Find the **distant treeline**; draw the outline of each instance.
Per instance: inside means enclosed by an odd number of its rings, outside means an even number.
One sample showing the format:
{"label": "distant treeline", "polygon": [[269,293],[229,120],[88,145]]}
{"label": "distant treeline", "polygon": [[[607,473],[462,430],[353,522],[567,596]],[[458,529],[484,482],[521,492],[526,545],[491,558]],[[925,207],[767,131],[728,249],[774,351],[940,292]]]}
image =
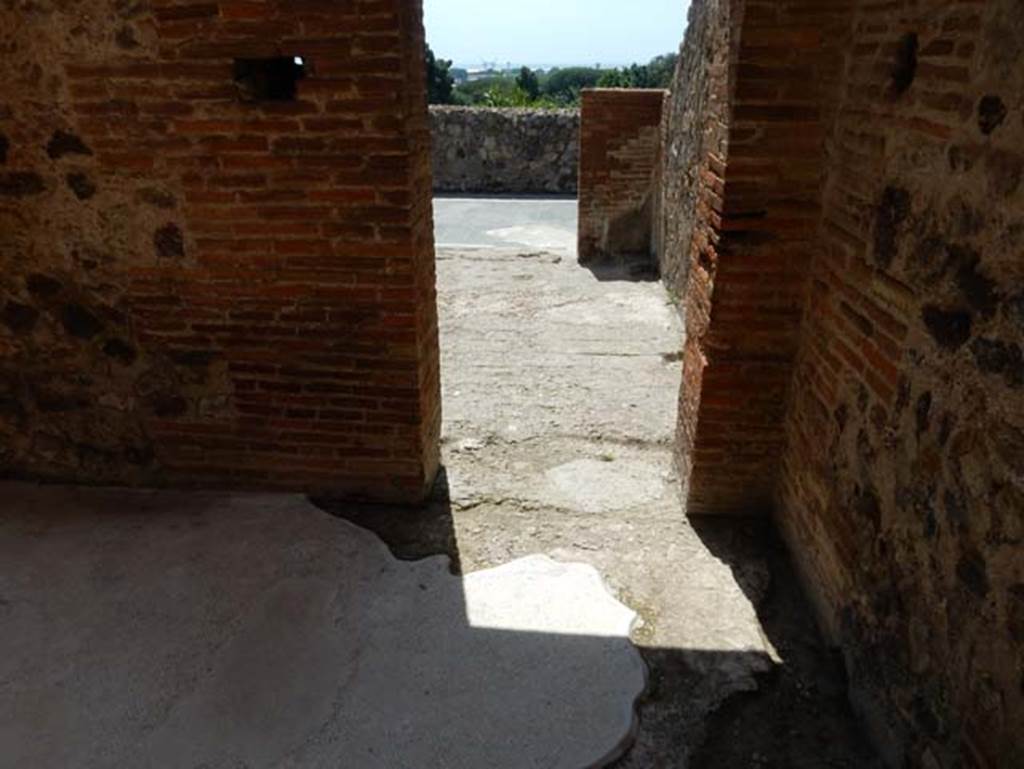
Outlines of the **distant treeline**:
{"label": "distant treeline", "polygon": [[677,54],[659,55],[646,64],[636,64],[623,68],[581,67],[553,68],[549,70],[533,70],[524,66],[519,71],[490,72],[470,80],[468,71],[453,68],[451,61],[436,58],[428,45],[427,50],[427,69],[429,103],[467,106],[557,108],[578,106],[582,89],[592,87],[625,88],[669,88],[676,68]]}

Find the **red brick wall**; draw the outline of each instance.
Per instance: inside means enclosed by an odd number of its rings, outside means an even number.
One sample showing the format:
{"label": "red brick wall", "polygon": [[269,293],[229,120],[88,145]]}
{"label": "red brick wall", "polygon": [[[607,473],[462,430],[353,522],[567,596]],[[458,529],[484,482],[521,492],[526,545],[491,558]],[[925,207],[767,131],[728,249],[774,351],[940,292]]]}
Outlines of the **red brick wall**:
{"label": "red brick wall", "polygon": [[661,160],[662,116],[666,92],[661,90],[587,89],[582,93],[579,188],[579,259],[582,263],[652,256],[654,222]]}
{"label": "red brick wall", "polygon": [[[427,110],[424,97],[421,4],[407,0],[155,2],[126,9],[108,0],[85,0],[69,6],[0,12],[0,57],[9,76],[0,103],[0,257],[4,265],[0,282],[0,468],[4,474],[74,481],[277,488],[407,499],[421,496],[438,463],[439,400]],[[293,102],[246,103],[233,81],[234,58],[302,55],[311,69]]]}
{"label": "red brick wall", "polygon": [[[783,426],[787,391],[797,346],[805,280],[819,213],[818,191],[823,169],[822,139],[827,112],[822,105],[837,75],[836,28],[844,27],[843,4],[783,0],[779,3],[750,0],[734,9],[725,27],[743,25],[731,53],[735,75],[728,129],[728,158],[712,153],[703,172],[712,229],[695,232],[686,287],[687,350],[684,360],[685,385],[680,417],[681,456],[689,466],[688,512],[692,513],[755,514],[770,510],[785,438]],[[706,113],[710,130],[716,130],[729,99],[725,61],[720,62],[713,111]]]}
{"label": "red brick wall", "polygon": [[742,13],[742,3],[737,0],[704,0],[691,3],[685,39],[680,49],[679,62],[666,104],[664,120],[664,149],[662,159],[660,201],[657,220],[660,272],[669,292],[679,300],[686,295],[690,278],[701,265],[700,254],[717,246],[720,224],[724,169],[728,151],[728,127],[731,114],[731,90],[735,45]]}
{"label": "red brick wall", "polygon": [[703,468],[710,460],[717,458],[721,450],[709,445],[696,446],[698,421],[703,399],[716,397],[702,388],[706,363],[705,344],[709,328],[714,277],[718,261],[733,82],[739,28],[742,18],[742,3],[731,0],[708,0],[691,4],[687,31],[666,112],[666,131],[660,208],[657,225],[661,232],[659,259],[662,277],[670,293],[677,298],[686,326],[677,436],[677,456],[691,511],[700,513],[689,491],[695,465]]}
{"label": "red brick wall", "polygon": [[778,503],[779,520],[831,633],[846,653],[856,699],[892,765],[937,768],[1024,767],[1024,421],[1024,80],[1024,18],[1016,0],[860,3],[851,22],[835,117],[827,132],[828,171],[790,407]]}

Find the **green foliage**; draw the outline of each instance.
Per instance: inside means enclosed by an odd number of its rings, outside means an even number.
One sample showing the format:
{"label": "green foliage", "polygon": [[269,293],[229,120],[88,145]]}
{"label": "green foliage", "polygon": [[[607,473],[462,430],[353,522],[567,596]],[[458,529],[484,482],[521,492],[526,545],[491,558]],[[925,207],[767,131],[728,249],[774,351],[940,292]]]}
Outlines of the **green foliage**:
{"label": "green foliage", "polygon": [[558,104],[565,106],[573,106],[579,103],[580,93],[583,89],[597,86],[603,72],[601,69],[589,67],[572,67],[561,69],[552,69],[541,82],[541,90],[542,94]]}
{"label": "green foliage", "polygon": [[509,87],[503,85],[502,87],[495,87],[487,91],[484,95],[483,106],[501,108],[514,108],[529,107],[533,105],[533,101],[528,93],[516,84]]}
{"label": "green foliage", "polygon": [[454,80],[450,71],[453,62],[449,60],[437,59],[428,44],[426,50],[426,68],[428,99],[429,104],[449,104],[453,103]]}
{"label": "green foliage", "polygon": [[[618,69],[603,69],[599,66],[558,68],[545,72],[522,67],[517,74],[495,72],[490,76],[469,82],[464,80],[469,75],[463,70],[453,70],[451,61],[437,59],[427,46],[428,89],[431,104],[456,104],[466,106],[551,108],[579,106],[580,92],[585,88],[597,87],[614,88],[671,88],[678,56],[674,53],[656,57],[646,64],[637,64]],[[462,76],[457,86],[453,75],[456,71]]]}
{"label": "green foliage", "polygon": [[493,90],[502,90],[509,81],[502,77],[489,77],[458,85],[455,90],[455,103],[465,106],[484,106],[486,95]]}
{"label": "green foliage", "polygon": [[532,96],[527,89],[522,87],[520,77],[514,78],[507,76],[495,76],[460,84],[456,88],[454,94],[454,103],[464,106],[497,107],[504,108],[518,107],[542,109],[556,108],[561,106],[550,99],[540,96]]}
{"label": "green foliage", "polygon": [[597,85],[601,88],[626,88],[633,87],[629,79],[624,70],[616,69],[612,69],[602,73]]}
{"label": "green foliage", "polygon": [[530,101],[536,101],[540,95],[540,83],[538,77],[529,67],[523,66],[516,80],[516,84],[519,89],[528,95]]}
{"label": "green foliage", "polygon": [[667,54],[653,58],[647,65],[639,65],[635,64],[625,68],[605,71],[600,78],[598,86],[606,88],[670,88],[673,80],[678,56],[674,54]]}
{"label": "green foliage", "polygon": [[651,87],[670,89],[673,83],[678,62],[678,53],[671,53],[655,57],[647,66],[650,76]]}

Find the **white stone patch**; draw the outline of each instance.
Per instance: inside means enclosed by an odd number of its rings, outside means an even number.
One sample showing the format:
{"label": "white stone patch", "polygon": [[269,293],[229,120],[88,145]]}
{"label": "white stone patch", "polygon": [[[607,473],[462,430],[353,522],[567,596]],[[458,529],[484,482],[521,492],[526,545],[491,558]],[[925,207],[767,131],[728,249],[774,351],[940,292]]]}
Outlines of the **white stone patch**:
{"label": "white stone patch", "polygon": [[557,562],[546,556],[538,555],[524,558],[502,566],[468,575],[464,580],[468,616],[472,627],[521,632],[627,639],[637,615],[613,597],[595,568],[586,564]]}
{"label": "white stone patch", "polygon": [[594,513],[630,508],[658,499],[666,491],[662,468],[645,462],[625,460],[580,459],[548,470],[546,474],[552,493],[567,506]]}

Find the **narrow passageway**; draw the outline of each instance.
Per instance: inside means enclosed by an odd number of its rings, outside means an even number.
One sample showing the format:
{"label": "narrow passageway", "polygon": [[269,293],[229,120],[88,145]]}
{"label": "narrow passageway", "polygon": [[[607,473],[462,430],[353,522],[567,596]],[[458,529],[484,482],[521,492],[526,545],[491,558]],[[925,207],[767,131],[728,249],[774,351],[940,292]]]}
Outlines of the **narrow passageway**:
{"label": "narrow passageway", "polygon": [[[660,283],[601,279],[575,263],[575,211],[573,201],[494,200],[487,202],[442,201],[438,214],[438,275],[444,415],[444,444],[449,455],[504,464],[508,470],[526,462],[506,496],[512,501],[534,501],[561,509],[596,513],[630,504],[658,502],[679,509],[670,459],[680,368],[677,355],[683,334],[677,313]],[[505,246],[454,248],[445,246],[449,232],[458,229],[469,242],[508,239]],[[452,461],[451,472],[466,472],[470,463]]]}
{"label": "narrow passageway", "polygon": [[[443,441],[453,554],[467,573],[535,553],[595,565],[621,599],[641,615],[632,637],[644,651],[651,675],[635,745],[617,767],[752,766],[758,765],[863,767],[873,765],[849,714],[842,688],[785,561],[770,545],[768,529],[757,523],[693,524],[685,517],[673,455],[683,336],[679,313],[660,281],[631,281],[631,269],[592,271],[577,265],[575,204],[564,200],[439,199],[435,203],[444,416]],[[706,740],[715,754],[695,756],[693,747]],[[760,689],[768,693],[747,701],[734,698]],[[710,716],[728,701],[731,706],[714,720]]]}

